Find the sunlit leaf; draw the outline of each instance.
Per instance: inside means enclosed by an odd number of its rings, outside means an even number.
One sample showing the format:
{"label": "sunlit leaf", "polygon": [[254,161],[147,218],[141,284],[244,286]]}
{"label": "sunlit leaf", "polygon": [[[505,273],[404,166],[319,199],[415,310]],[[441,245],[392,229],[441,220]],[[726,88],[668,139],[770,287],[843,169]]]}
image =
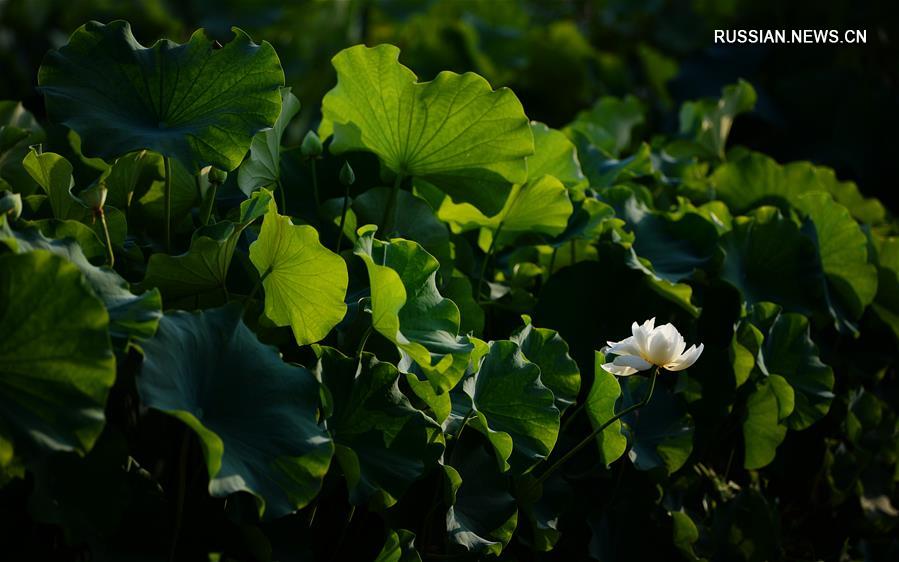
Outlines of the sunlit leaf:
{"label": "sunlit leaf", "polygon": [[346,264],[343,259],[323,246],[318,239],[318,233],[313,227],[306,225],[294,225],[289,217],[279,215],[275,201],[271,200],[263,222],[259,237],[250,247],[250,258],[260,274],[265,292],[265,313],[276,325],[283,326],[290,325],[298,344],[303,345],[322,340],[346,313],[345,297],[348,284],[348,276]]}
{"label": "sunlit leaf", "polygon": [[338,154],[346,151],[363,150],[375,153],[394,173],[422,178],[436,185],[455,200],[471,203],[487,214],[494,214],[501,208],[513,184],[525,182],[527,169],[524,158],[534,152],[533,136],[520,103],[509,89],[492,90],[486,80],[473,73],[460,74],[442,72],[433,81],[420,83],[413,72],[398,62],[399,49],[391,45],[381,45],[371,48],[358,45],[339,52],[332,60],[338,75],[338,84],[323,99],[322,113],[333,125],[334,139],[329,150]]}
{"label": "sunlit leaf", "polygon": [[441,296],[437,289],[435,276],[439,266],[437,260],[416,243],[396,238],[386,242],[374,239],[375,230],[362,228],[353,252],[364,261],[368,272],[371,290],[372,326],[412,359],[423,371],[437,392],[442,393],[454,387],[464,373],[472,347],[467,337],[459,335],[460,316],[458,307],[451,301]]}

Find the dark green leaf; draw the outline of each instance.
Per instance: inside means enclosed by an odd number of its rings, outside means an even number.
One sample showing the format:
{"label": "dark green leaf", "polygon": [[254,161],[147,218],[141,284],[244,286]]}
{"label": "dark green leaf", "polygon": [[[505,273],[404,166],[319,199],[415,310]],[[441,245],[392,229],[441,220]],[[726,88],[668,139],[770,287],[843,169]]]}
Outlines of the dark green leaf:
{"label": "dark green leaf", "polygon": [[115,21],[107,25],[92,21],[77,29],[63,47],[48,53],[37,76],[50,118],[75,130],[82,137],[84,154],[110,159],[132,151],[146,149],[177,158],[192,172],[208,165],[227,171],[236,168],[245,156],[255,132],[273,125],[278,116],[281,104],[279,89],[285,80],[276,51],[266,42],[256,46],[242,30],[233,27],[234,39],[219,50],[203,31],[197,31],[185,45],[163,40],[145,48],[135,39],[127,22]]}
{"label": "dark green leaf", "polygon": [[144,362],[138,385],[143,404],[178,418],[196,433],[201,443],[208,471],[210,495],[221,497],[240,491],[250,492],[258,498],[259,511],[270,517],[282,516],[309,503],[317,493],[329,465],[334,447],[328,433],[316,423],[319,391],[315,377],[304,368],[283,362],[275,348],[263,345],[242,321],[240,308],[232,306],[193,314],[179,311],[167,314],[161,321],[157,335],[143,344]]}

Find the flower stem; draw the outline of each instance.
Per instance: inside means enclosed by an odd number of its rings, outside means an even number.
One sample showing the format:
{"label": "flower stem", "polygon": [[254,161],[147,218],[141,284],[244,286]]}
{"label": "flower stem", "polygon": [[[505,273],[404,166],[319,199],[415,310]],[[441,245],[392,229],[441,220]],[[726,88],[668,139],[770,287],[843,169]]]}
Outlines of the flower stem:
{"label": "flower stem", "polygon": [[174,562],[183,519],[183,515],[186,492],[186,478],[187,464],[190,451],[191,437],[192,429],[185,427],[179,456],[177,489],[175,521],[172,542],[170,548],[170,553],[169,560]]}
{"label": "flower stem", "polygon": [[208,225],[212,216],[217,192],[218,184],[210,181],[209,191],[208,191],[204,200],[201,217],[201,221],[204,226]]}
{"label": "flower stem", "polygon": [[613,423],[626,415],[646,405],[650,400],[652,396],[660,367],[656,366],[651,376],[649,389],[642,400],[626,408],[602,424],[583,440],[576,445],[541,474],[535,481],[533,487],[544,481],[556,470],[584,447],[593,441],[597,435],[598,435]]}
{"label": "flower stem", "polygon": [[108,225],[105,213],[102,207],[97,209],[97,211],[102,227],[104,235],[108,258],[108,264],[110,268],[113,268],[115,259],[113,247],[108,227]]}
{"label": "flower stem", "polygon": [[461,424],[454,438],[453,449],[448,460],[447,464],[452,465],[452,464],[456,457],[459,446],[459,441],[466,426],[475,413],[474,408],[472,408],[466,415],[463,419]]}
{"label": "flower stem", "polygon": [[387,240],[394,228],[397,201],[398,197],[398,193],[405,176],[401,173],[397,173],[390,195],[389,200],[382,219],[381,224],[383,235]]}
{"label": "flower stem", "polygon": [[[286,196],[283,185],[279,178],[276,182],[276,188],[279,193],[281,208],[281,213],[285,216],[289,214],[287,210]],[[313,162],[313,170],[314,168],[314,160]],[[317,186],[316,191],[317,193]]]}
{"label": "flower stem", "polygon": [[485,279],[488,264],[492,259],[496,248],[496,244],[502,230],[503,222],[500,222],[494,232],[490,245],[482,263],[477,289],[475,296],[479,303],[481,299],[481,293]]}
{"label": "flower stem", "polygon": [[165,246],[167,252],[171,253],[171,233],[172,211],[172,195],[173,165],[170,156],[163,156],[165,174],[164,195]]}
{"label": "flower stem", "polygon": [[348,209],[349,195],[349,185],[345,185],[345,191],[340,222],[337,236],[336,251],[335,253],[340,254],[342,240],[346,217]]}
{"label": "flower stem", "polygon": [[246,298],[243,306],[245,314],[247,309],[247,308],[254,297],[262,285],[263,282],[268,275],[273,271],[273,267],[269,267],[260,277],[248,296]]}

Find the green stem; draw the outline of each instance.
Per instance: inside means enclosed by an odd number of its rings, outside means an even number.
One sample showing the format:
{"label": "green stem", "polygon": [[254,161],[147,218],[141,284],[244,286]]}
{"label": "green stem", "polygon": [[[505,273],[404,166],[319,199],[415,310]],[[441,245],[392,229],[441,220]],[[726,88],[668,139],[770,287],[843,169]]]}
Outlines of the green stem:
{"label": "green stem", "polygon": [[214,209],[218,185],[217,183],[210,182],[210,186],[203,203],[201,221],[204,226],[208,225],[213,213],[213,207]]}
{"label": "green stem", "polygon": [[340,254],[342,240],[346,217],[348,209],[349,195],[349,185],[345,185],[345,194],[343,202],[342,209],[341,217],[339,225],[338,236],[336,246],[336,252],[334,253]]}
{"label": "green stem", "polygon": [[107,252],[108,258],[108,264],[110,268],[113,268],[115,259],[112,243],[105,214],[103,208],[99,208],[97,211],[103,230]]}
{"label": "green stem", "polygon": [[532,486],[538,485],[544,481],[556,470],[584,447],[591,443],[595,438],[599,434],[616,421],[628,414],[646,405],[651,400],[659,370],[659,366],[656,366],[651,377],[649,389],[645,396],[641,401],[626,408],[601,425],[559,459],[538,477]]}
{"label": "green stem", "polygon": [[553,248],[553,250],[551,256],[548,273],[548,276],[551,276],[554,270],[554,266],[556,259],[556,258],[558,251],[558,246],[557,246]]}
{"label": "green stem", "polygon": [[381,223],[382,235],[387,239],[393,231],[395,220],[396,207],[399,190],[404,179],[404,175],[401,173],[397,173],[390,195],[387,208],[385,210]]}
{"label": "green stem", "polygon": [[358,361],[361,361],[362,356],[367,342],[373,330],[373,326],[369,326],[364,333],[360,341],[357,351],[356,356]]}
{"label": "green stem", "polygon": [[276,187],[279,194],[281,206],[281,213],[285,216],[289,214],[287,210],[286,195],[283,185],[279,178],[276,183]]}
{"label": "green stem", "polygon": [[476,300],[481,301],[481,293],[485,279],[487,267],[493,256],[496,246],[496,244],[502,230],[503,222],[500,222],[494,232],[490,245],[482,263],[480,273],[477,290],[475,294]]}
{"label": "green stem", "polygon": [[318,211],[320,204],[319,185],[318,187],[317,173],[316,162],[315,158],[311,158],[310,161],[312,182],[316,207],[316,211]]}
{"label": "green stem", "polygon": [[173,168],[172,159],[168,156],[163,156],[165,175],[164,191],[165,239],[165,247],[167,252],[171,252],[171,233],[172,211],[172,192]]}
{"label": "green stem", "polygon": [[475,413],[473,407],[466,415],[463,420],[454,438],[453,449],[448,460],[448,464],[452,465],[452,464],[456,457],[457,452],[459,445],[459,441],[466,426]]}
{"label": "green stem", "polygon": [[351,504],[348,514],[339,538],[334,552],[333,560],[339,560],[338,555],[341,550],[349,528],[351,524],[354,517],[356,506]]}
{"label": "green stem", "polygon": [[169,561],[174,562],[183,519],[183,515],[186,492],[186,479],[187,465],[190,449],[190,439],[192,430],[186,426],[185,429],[179,456],[177,489],[176,508],[173,537],[171,542]]}
{"label": "green stem", "polygon": [[582,403],[569,412],[569,413],[559,430],[559,434],[562,434],[576,417],[586,406],[586,402],[582,402]]}
{"label": "green stem", "polygon": [[260,277],[248,296],[246,298],[243,306],[245,314],[247,309],[247,308],[254,297],[262,285],[265,278],[272,272],[273,268],[269,267]]}

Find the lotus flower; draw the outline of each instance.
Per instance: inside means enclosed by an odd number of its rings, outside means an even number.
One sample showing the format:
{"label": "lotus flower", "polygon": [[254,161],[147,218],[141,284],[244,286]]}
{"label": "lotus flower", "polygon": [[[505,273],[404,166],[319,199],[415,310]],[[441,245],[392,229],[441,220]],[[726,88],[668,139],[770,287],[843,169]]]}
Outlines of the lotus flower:
{"label": "lotus flower", "polygon": [[656,366],[672,371],[680,371],[693,365],[703,351],[704,345],[693,345],[685,351],[686,343],[676,328],[670,323],[655,327],[655,318],[651,318],[640,325],[635,322],[632,325],[632,336],[618,342],[607,342],[609,347],[605,351],[616,356],[612,362],[603,364],[603,368],[613,374],[620,376],[628,376],[640,371],[644,371]]}

